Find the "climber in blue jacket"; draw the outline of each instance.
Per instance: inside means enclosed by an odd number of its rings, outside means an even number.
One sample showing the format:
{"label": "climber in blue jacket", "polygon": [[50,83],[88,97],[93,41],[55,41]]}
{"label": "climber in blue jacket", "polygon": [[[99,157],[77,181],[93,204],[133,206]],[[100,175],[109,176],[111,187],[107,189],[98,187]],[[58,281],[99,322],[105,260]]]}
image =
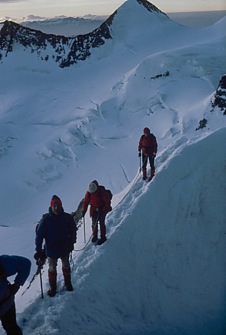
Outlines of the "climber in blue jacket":
{"label": "climber in blue jacket", "polygon": [[[22,332],[20,328],[17,324],[16,317],[16,312],[15,301],[14,297],[20,287],[24,284],[30,273],[31,265],[30,260],[24,257],[20,256],[0,255],[0,319],[3,327],[7,334],[8,335],[22,335]],[[13,284],[9,282],[7,278],[15,275]]]}

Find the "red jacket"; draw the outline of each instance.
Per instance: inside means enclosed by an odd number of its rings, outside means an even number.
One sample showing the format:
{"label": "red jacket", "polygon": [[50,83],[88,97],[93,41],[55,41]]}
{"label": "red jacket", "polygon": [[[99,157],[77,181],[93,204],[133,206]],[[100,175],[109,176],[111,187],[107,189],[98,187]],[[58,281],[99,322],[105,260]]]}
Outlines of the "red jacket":
{"label": "red jacket", "polygon": [[143,155],[147,156],[151,156],[154,154],[152,153],[157,153],[157,144],[156,137],[151,133],[150,132],[147,136],[143,135],[141,137],[139,142],[138,149],[139,152],[142,151]]}
{"label": "red jacket", "polygon": [[98,186],[97,190],[94,193],[86,192],[83,204],[83,211],[86,212],[89,205],[90,205],[90,217],[92,217],[96,209],[101,209],[106,215],[111,209],[110,207],[109,209],[109,204],[106,202],[105,201],[104,195],[103,186]]}

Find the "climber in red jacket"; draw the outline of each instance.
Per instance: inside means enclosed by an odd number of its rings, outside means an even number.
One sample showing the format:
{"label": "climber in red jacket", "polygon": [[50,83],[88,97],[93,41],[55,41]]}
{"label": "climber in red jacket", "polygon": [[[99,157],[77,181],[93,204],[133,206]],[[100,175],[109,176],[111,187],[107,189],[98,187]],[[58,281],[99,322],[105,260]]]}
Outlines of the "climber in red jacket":
{"label": "climber in red jacket", "polygon": [[156,156],[157,150],[157,144],[156,137],[151,133],[149,128],[145,127],[143,131],[144,134],[141,137],[139,141],[138,150],[138,155],[140,158],[141,154],[141,150],[142,152],[142,164],[143,180],[146,180],[147,176],[147,166],[148,160],[149,160],[151,171],[149,179],[150,180],[154,177],[155,173],[155,168],[154,161]]}
{"label": "climber in red jacket", "polygon": [[[93,180],[89,185],[83,203],[83,217],[86,212],[89,205],[90,205],[90,216],[92,219],[92,230],[93,234],[92,241],[93,243],[97,242],[98,246],[102,244],[106,241],[106,229],[105,220],[106,214],[112,210],[112,208],[110,204],[112,196],[111,192],[105,189],[104,186],[99,185],[97,181]],[[100,226],[100,238],[98,241],[98,222]]]}

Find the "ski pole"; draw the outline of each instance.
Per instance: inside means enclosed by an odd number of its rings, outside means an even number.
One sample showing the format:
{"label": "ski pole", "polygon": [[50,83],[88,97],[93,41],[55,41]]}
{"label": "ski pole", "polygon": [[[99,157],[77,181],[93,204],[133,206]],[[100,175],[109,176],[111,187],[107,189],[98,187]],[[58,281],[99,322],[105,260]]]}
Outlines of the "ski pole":
{"label": "ski pole", "polygon": [[86,243],[86,238],[85,225],[85,217],[83,217],[83,221],[84,231],[84,243]]}

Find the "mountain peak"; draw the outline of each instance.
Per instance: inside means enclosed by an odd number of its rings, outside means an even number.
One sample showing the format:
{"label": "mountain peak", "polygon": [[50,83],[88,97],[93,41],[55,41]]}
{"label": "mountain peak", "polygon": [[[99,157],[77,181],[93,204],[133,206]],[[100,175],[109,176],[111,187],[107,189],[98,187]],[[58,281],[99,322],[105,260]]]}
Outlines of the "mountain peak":
{"label": "mountain peak", "polygon": [[154,12],[161,13],[165,15],[167,15],[150,2],[146,0],[127,0],[125,3],[124,2],[120,8],[125,7],[128,9],[129,8],[133,10],[135,10],[137,5],[141,5],[150,12]]}
{"label": "mountain peak", "polygon": [[22,45],[23,51],[32,54],[42,61],[53,61],[61,67],[67,67],[78,62],[85,59],[91,55],[91,50],[105,44],[107,40],[112,39],[117,40],[117,38],[125,41],[129,37],[139,35],[139,30],[149,32],[156,23],[162,23],[167,16],[151,3],[146,0],[128,0],[105,21],[100,26],[89,33],[72,37],[66,37],[62,35],[47,34],[40,31],[26,27],[12,21],[5,21],[0,31],[0,58],[1,60],[8,55],[9,52],[13,52],[15,45]]}
{"label": "mountain peak", "polygon": [[[141,4],[148,10],[152,12],[154,11],[165,14],[166,13],[164,13],[161,11],[154,5],[148,1],[146,0],[136,0],[139,4]],[[132,2],[133,1],[135,0],[130,0],[128,0]]]}

